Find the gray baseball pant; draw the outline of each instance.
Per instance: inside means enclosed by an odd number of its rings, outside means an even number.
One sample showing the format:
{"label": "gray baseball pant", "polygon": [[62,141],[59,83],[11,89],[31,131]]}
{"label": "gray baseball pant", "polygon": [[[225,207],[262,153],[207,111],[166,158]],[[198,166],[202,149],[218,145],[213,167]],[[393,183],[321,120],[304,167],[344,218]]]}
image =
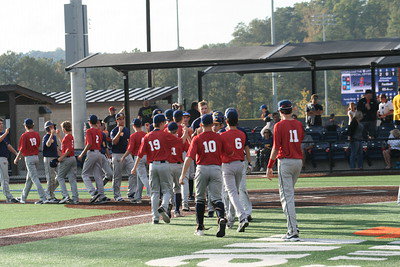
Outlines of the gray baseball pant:
{"label": "gray baseball pant", "polygon": [[137,200],[141,200],[142,198],[143,186],[146,186],[147,196],[149,196],[151,195],[150,191],[149,180],[147,175],[147,171],[146,166],[147,156],[145,155],[140,161],[137,170],[137,189],[135,195],[135,199]]}
{"label": "gray baseball pant", "polygon": [[80,201],[79,200],[78,190],[76,177],[77,175],[77,163],[75,157],[65,157],[64,160],[59,163],[58,175],[57,177],[62,193],[63,198],[69,197],[68,191],[67,189],[65,181],[67,177],[69,182],[70,183],[72,195],[72,200],[76,201]]}
{"label": "gray baseball pant", "polygon": [[44,167],[47,184],[46,194],[48,199],[53,199],[55,198],[55,194],[54,193],[59,184],[57,178],[56,180],[58,167],[56,168],[51,168],[50,166],[50,162],[54,159],[56,159],[56,157],[44,157]]}
{"label": "gray baseball pant", "polygon": [[101,162],[102,169],[103,173],[104,171],[105,178],[111,181],[113,177],[113,173],[110,162],[109,161],[107,157],[103,154],[102,155],[102,164]]}
{"label": "gray baseball pant", "polygon": [[170,168],[173,184],[173,194],[176,194],[181,193],[181,186],[179,183],[180,173],[181,175],[182,169],[182,164],[172,163],[170,163]]}
{"label": "gray baseball pant", "polygon": [[242,203],[242,205],[246,214],[251,215],[252,213],[252,203],[251,203],[247,189],[246,181],[247,179],[247,174],[246,172],[248,164],[247,161],[244,165],[243,171],[243,175],[239,188],[239,198]]}
{"label": "gray baseball pant", "polygon": [[44,190],[41,184],[38,176],[37,167],[39,163],[39,159],[37,155],[34,155],[30,156],[26,156],[25,158],[25,162],[27,170],[27,174],[26,179],[25,186],[22,192],[21,199],[25,202],[27,198],[31,188],[33,184],[34,183],[37,188],[38,193],[41,200],[44,201],[46,200],[46,195]]}
{"label": "gray baseball pant", "polygon": [[93,150],[95,151],[88,151],[87,154],[86,158],[83,165],[82,172],[82,179],[87,189],[91,196],[94,196],[94,194],[96,190],[94,187],[90,178],[90,174],[93,174],[97,189],[97,193],[101,196],[99,197],[104,197],[104,189],[102,175],[103,177],[102,167],[101,162],[102,164],[102,157],[103,155],[97,150]]}
{"label": "gray baseball pant", "polygon": [[128,178],[128,195],[134,194],[136,190],[137,184],[137,179],[135,175],[131,174],[131,170],[132,170],[134,166],[134,162],[132,156],[130,155],[127,156],[124,161],[120,161],[123,155],[123,153],[113,153],[112,156],[112,162],[114,174],[113,180],[113,184],[114,198],[116,199],[122,196],[121,195],[120,189],[122,180],[122,174],[124,170],[129,175]]}
{"label": "gray baseball pant", "polygon": [[170,201],[172,193],[172,177],[170,172],[169,163],[163,163],[157,161],[150,163],[149,171],[149,175],[150,179],[149,181],[151,192],[151,198],[152,216],[153,220],[159,220],[160,213],[158,213],[160,194],[160,190],[163,195],[161,206],[166,210],[168,210],[169,201]]}
{"label": "gray baseball pant", "polygon": [[[182,203],[184,208],[187,207],[189,207],[189,177],[191,174],[191,169],[193,168],[194,171],[194,162],[191,162],[189,170],[186,174],[185,178],[184,179],[184,183],[185,184],[181,185],[182,199]],[[183,159],[185,159],[187,153],[185,152],[183,152]]]}
{"label": "gray baseball pant", "polygon": [[206,203],[206,198],[207,188],[208,186],[208,196],[211,202],[214,203],[218,202],[222,202],[222,197],[221,193],[222,187],[222,181],[221,166],[217,165],[197,165],[196,170],[195,178],[196,194],[196,202],[201,202]]}
{"label": "gray baseball pant", "polygon": [[247,214],[246,214],[242,205],[239,198],[239,188],[242,178],[242,174],[244,166],[244,163],[240,161],[235,161],[228,163],[222,163],[222,174],[224,185],[229,197],[229,200],[235,211],[240,221],[247,218]]}
{"label": "gray baseball pant", "polygon": [[283,210],[286,216],[287,220],[288,235],[297,235],[298,231],[295,208],[294,187],[300,174],[302,166],[302,159],[278,159],[278,170],[279,188],[280,198]]}
{"label": "gray baseball pant", "polygon": [[3,193],[8,201],[12,199],[13,197],[13,196],[10,191],[9,186],[9,180],[10,180],[8,172],[8,159],[5,157],[0,157],[0,184],[2,188]]}

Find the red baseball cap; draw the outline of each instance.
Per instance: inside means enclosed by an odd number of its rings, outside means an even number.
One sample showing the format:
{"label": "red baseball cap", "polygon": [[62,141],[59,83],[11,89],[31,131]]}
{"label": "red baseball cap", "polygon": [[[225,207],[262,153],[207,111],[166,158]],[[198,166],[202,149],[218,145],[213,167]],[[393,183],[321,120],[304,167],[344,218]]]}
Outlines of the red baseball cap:
{"label": "red baseball cap", "polygon": [[115,110],[115,107],[114,106],[110,106],[109,109],[109,111],[114,110]]}

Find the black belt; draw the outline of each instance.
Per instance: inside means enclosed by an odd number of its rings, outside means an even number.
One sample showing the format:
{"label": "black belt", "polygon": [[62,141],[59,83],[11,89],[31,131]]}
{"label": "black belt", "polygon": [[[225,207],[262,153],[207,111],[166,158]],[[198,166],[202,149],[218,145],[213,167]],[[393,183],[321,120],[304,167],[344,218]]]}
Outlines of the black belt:
{"label": "black belt", "polygon": [[182,162],[177,162],[174,164],[182,164]]}
{"label": "black belt", "polygon": [[160,161],[153,161],[149,163],[152,163],[157,162],[162,163],[166,163],[166,161],[164,160]]}
{"label": "black belt", "polygon": [[89,151],[94,152],[96,150],[91,150]]}

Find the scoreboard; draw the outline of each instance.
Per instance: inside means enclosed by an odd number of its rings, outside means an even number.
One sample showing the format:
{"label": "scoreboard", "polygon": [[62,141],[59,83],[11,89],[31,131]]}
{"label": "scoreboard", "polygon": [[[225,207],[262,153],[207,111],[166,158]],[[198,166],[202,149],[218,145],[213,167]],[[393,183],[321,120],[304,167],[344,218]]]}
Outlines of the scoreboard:
{"label": "scoreboard", "polygon": [[[350,70],[341,72],[341,86],[342,104],[347,105],[351,102],[357,103],[359,99],[363,96],[365,90],[372,88],[371,83],[371,73],[370,69],[363,69],[361,70]],[[376,95],[381,95],[379,94],[385,93],[390,101],[397,94],[399,77],[399,68],[380,68],[376,70],[375,85],[376,91]]]}

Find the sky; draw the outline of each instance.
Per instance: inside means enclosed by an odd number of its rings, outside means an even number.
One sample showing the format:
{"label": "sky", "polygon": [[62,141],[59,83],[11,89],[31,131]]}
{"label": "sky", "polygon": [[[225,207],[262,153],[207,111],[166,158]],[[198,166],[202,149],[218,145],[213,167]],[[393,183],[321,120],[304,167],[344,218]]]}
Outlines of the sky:
{"label": "sky", "polygon": [[[64,4],[69,4],[70,0],[0,0],[0,54],[10,51],[26,53],[32,50],[52,51],[58,48],[65,49],[64,10]],[[204,44],[229,42],[232,38],[232,33],[239,22],[247,23],[256,18],[263,19],[271,14],[271,0],[179,0],[180,46],[186,49],[197,49]],[[146,0],[82,0],[82,4],[87,4],[89,24],[89,53],[115,53],[126,51],[131,51],[136,48],[146,52]],[[152,51],[161,51],[177,49],[176,0],[151,0],[151,32]],[[291,6],[298,2],[303,2],[308,0],[275,0],[275,8],[280,7]]]}

